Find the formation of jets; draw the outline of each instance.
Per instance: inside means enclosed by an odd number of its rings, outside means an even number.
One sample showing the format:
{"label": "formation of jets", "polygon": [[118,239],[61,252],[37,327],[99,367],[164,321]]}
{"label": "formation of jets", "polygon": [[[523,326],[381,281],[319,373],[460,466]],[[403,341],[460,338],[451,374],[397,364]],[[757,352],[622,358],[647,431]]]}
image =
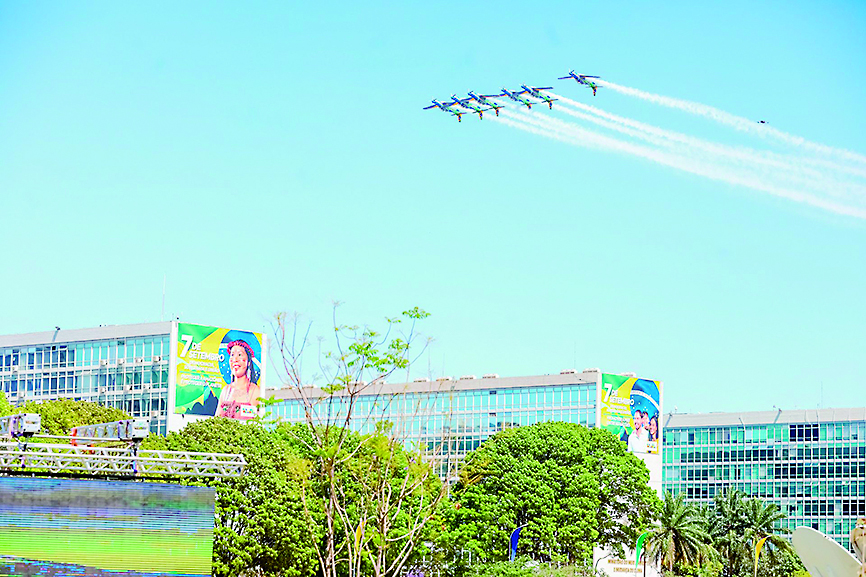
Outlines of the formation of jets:
{"label": "formation of jets", "polygon": [[[424,110],[436,108],[457,117],[458,121],[462,121],[462,115],[468,112],[479,115],[479,119],[483,119],[483,113],[493,109],[497,117],[504,106],[490,99],[493,98],[507,98],[531,110],[533,104],[539,103],[523,96],[527,95],[547,104],[551,110],[555,99],[542,91],[550,90],[554,87],[536,87],[523,84],[520,90],[511,91],[503,86],[500,93],[484,95],[469,91],[467,98],[460,98],[455,94],[451,94],[451,102],[444,102],[434,99],[431,105],[425,106]],[[599,78],[596,76],[580,75],[571,70],[569,75],[559,79],[566,79],[573,78],[579,83],[592,89],[595,96],[598,85],[587,78]]]}
{"label": "formation of jets", "polygon": [[[547,103],[551,110],[555,99],[541,91],[552,90],[553,87],[535,87],[522,84],[520,90],[511,91],[504,87],[499,94],[481,95],[469,90],[467,98],[460,98],[455,94],[451,94],[451,102],[442,102],[433,98],[431,105],[424,107],[424,110],[437,108],[457,117],[458,121],[462,121],[462,115],[469,111],[473,114],[477,114],[479,119],[483,119],[483,113],[493,109],[497,117],[504,106],[490,99],[493,98],[508,98],[517,103],[530,109],[537,103],[522,95],[528,95],[542,102]],[[591,89],[594,97],[600,85],[590,79],[599,79],[599,76],[578,74],[572,69],[566,76],[557,78],[561,80],[573,79],[579,84]],[[758,120],[757,124],[770,124],[765,120]],[[465,111],[455,110],[462,107]]]}

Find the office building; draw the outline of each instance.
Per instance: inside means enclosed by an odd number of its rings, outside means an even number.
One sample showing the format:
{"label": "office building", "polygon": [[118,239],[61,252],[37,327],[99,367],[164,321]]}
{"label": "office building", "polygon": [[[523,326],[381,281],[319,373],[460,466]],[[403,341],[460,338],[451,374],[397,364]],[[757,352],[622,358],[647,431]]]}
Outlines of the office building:
{"label": "office building", "polygon": [[[350,428],[367,433],[380,421],[391,421],[407,444],[426,448],[434,453],[442,477],[455,470],[460,460],[489,437],[505,428],[551,421],[561,421],[595,427],[602,421],[611,428],[621,426],[613,413],[625,406],[623,420],[631,419],[630,398],[633,384],[637,396],[639,386],[634,383],[654,383],[656,388],[654,403],[660,407],[660,383],[636,378],[632,375],[607,375],[593,368],[580,372],[571,370],[552,375],[516,377],[502,377],[492,374],[480,378],[465,376],[458,379],[445,378],[434,381],[420,379],[410,383],[382,384],[371,387],[358,396],[350,421]],[[270,409],[274,415],[290,422],[305,421],[304,403],[299,392],[293,389],[274,390],[275,398],[282,401]],[[336,405],[314,404],[317,422],[325,419],[326,410],[332,411],[331,422],[342,422],[344,408],[338,395]],[[657,489],[661,488],[660,455],[647,454],[650,463],[657,458]],[[616,381],[617,386],[628,387],[619,398],[611,385],[603,385],[609,380]],[[305,394],[313,400],[323,395],[318,389],[309,388]],[[620,404],[614,408],[613,401],[620,399]]]}
{"label": "office building", "polygon": [[665,490],[685,494],[688,501],[711,504],[715,496],[727,489],[735,489],[777,504],[787,516],[781,526],[792,530],[799,526],[808,526],[825,533],[847,549],[849,534],[858,516],[866,516],[866,408],[843,409],[781,410],[736,413],[666,414],[663,435],[663,485]]}
{"label": "office building", "polygon": [[[243,341],[241,348],[248,350],[249,380],[260,389],[264,389],[266,338],[257,333],[170,321],[144,324],[112,325],[72,330],[57,328],[52,331],[0,336],[0,389],[14,406],[20,406],[29,401],[40,402],[64,398],[80,401],[89,401],[123,410],[133,417],[149,418],[152,431],[160,434],[179,429],[187,422],[215,414],[222,389],[229,387],[233,377],[229,366],[227,346]],[[235,403],[232,414],[236,418],[248,418],[249,411]]]}

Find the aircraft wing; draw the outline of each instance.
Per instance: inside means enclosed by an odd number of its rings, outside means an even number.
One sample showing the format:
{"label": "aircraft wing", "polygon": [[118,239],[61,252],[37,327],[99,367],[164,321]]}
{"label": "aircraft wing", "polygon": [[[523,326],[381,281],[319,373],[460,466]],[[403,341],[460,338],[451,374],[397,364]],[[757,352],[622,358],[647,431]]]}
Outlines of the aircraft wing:
{"label": "aircraft wing", "polygon": [[537,87],[534,89],[539,90],[551,90],[554,88],[552,87]]}
{"label": "aircraft wing", "polygon": [[567,77],[560,77],[557,79],[571,79],[574,77],[570,76],[565,76]]}
{"label": "aircraft wing", "polygon": [[429,106],[423,107],[424,111],[425,110],[437,107],[438,106],[434,104]]}
{"label": "aircraft wing", "polygon": [[502,97],[505,95],[502,93],[497,93],[499,94],[483,95],[482,96],[482,97],[487,98],[493,98]]}
{"label": "aircraft wing", "polygon": [[584,78],[601,78],[597,76],[583,75],[581,76]]}

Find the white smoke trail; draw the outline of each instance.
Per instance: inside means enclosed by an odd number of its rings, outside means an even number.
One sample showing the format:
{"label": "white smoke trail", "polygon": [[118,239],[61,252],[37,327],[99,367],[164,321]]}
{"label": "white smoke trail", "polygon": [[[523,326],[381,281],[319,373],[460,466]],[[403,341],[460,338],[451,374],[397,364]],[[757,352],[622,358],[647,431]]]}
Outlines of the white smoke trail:
{"label": "white smoke trail", "polygon": [[[718,160],[725,159],[740,167],[757,168],[766,172],[773,172],[775,177],[812,188],[819,189],[830,195],[840,197],[866,197],[866,187],[845,180],[837,171],[847,172],[844,166],[831,163],[827,167],[831,172],[817,170],[804,165],[802,159],[760,151],[744,147],[732,147],[715,143],[681,133],[664,129],[628,118],[612,114],[592,106],[581,103],[559,95],[551,95],[562,101],[559,109],[564,113],[660,146],[681,145],[677,153],[688,156],[695,156],[699,151],[708,154]],[[578,111],[586,111],[593,114],[588,114]]]}
{"label": "white smoke trail", "polygon": [[833,156],[866,165],[866,156],[843,149],[834,148],[829,146],[809,141],[804,138],[790,134],[766,125],[758,124],[753,120],[734,115],[714,107],[699,103],[651,93],[629,87],[622,86],[608,81],[599,80],[598,84],[626,95],[633,96],[660,105],[685,111],[697,115],[705,117],[738,130],[755,134],[764,137],[770,137],[787,144],[827,155]]}
{"label": "white smoke trail", "polygon": [[727,170],[723,167],[619,140],[583,128],[578,125],[535,112],[516,112],[509,110],[502,110],[503,117],[490,117],[495,121],[522,130],[573,145],[625,153],[658,163],[676,169],[726,183],[742,186],[791,200],[804,203],[836,213],[866,219],[866,209],[847,205],[824,199],[808,193],[774,185],[743,171],[735,171]]}

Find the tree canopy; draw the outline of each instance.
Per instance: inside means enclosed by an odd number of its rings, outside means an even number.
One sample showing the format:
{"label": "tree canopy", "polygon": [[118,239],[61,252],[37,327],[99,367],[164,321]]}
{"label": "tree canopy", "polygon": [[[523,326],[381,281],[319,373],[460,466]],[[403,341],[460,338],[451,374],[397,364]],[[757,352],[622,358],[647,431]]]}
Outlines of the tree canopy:
{"label": "tree canopy", "polygon": [[317,565],[313,543],[321,537],[318,513],[314,508],[311,513],[313,522],[308,522],[301,501],[301,488],[308,474],[308,464],[297,443],[284,433],[269,430],[256,423],[246,423],[226,418],[212,418],[188,424],[182,431],[163,437],[151,436],[143,443],[146,449],[233,453],[243,454],[247,462],[246,474],[237,478],[215,479],[196,478],[180,481],[187,484],[206,485],[216,489],[213,573],[214,577],[231,577],[248,575],[282,577],[300,577],[314,574]]}
{"label": "tree canopy", "polygon": [[649,523],[659,505],[657,495],[648,487],[649,473],[642,461],[626,451],[626,446],[608,432],[567,423],[549,422],[502,431],[493,436],[467,457],[452,495],[453,506],[448,510],[449,529],[445,538],[452,548],[471,552],[474,559],[486,562],[508,559],[509,536],[516,527],[524,525],[517,552],[539,562],[588,563],[595,546],[620,548],[633,545],[636,538]]}

